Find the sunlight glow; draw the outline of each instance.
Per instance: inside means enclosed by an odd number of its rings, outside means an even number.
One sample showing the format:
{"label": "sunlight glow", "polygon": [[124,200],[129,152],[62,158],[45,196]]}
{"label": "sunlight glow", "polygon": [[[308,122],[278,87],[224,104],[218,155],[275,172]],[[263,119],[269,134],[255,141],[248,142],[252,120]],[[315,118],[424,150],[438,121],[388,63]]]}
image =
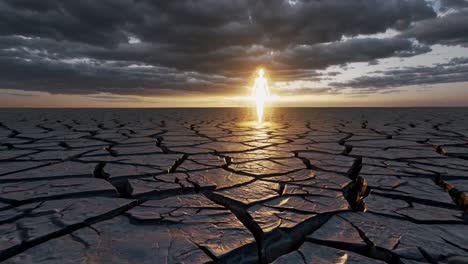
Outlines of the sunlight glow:
{"label": "sunlight glow", "polygon": [[256,107],[257,117],[258,123],[262,123],[264,112],[264,107],[265,101],[267,101],[268,100],[270,96],[269,89],[267,82],[267,80],[264,76],[264,69],[260,68],[258,71],[258,76],[255,80],[253,88],[252,95],[256,102]]}
{"label": "sunlight glow", "polygon": [[338,258],[335,263],[338,264],[343,264],[347,262],[348,256],[345,252],[344,254],[343,254],[339,257]]}

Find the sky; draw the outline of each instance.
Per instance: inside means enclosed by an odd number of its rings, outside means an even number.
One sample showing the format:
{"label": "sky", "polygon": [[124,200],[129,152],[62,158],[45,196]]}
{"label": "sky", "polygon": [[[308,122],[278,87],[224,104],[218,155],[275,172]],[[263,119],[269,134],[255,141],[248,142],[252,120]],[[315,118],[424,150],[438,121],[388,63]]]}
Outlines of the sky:
{"label": "sky", "polygon": [[326,107],[379,106],[468,106],[468,0],[235,0],[162,1],[140,0],[0,0],[0,107],[205,107],[248,106],[252,104],[248,99],[256,72],[261,67],[265,69],[273,98],[272,106]]}

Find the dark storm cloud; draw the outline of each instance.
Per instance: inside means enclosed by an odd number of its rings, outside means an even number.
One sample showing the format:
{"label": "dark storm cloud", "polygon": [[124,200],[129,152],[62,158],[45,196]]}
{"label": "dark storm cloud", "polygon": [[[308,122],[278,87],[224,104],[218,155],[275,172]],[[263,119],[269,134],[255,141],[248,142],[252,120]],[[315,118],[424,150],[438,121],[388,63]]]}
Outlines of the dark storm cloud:
{"label": "dark storm cloud", "polygon": [[411,38],[415,38],[422,42],[430,44],[460,45],[468,47],[468,9],[460,12],[452,13],[442,17],[424,20],[417,23],[402,33],[401,37]]}
{"label": "dark storm cloud", "polygon": [[51,0],[43,0],[39,1],[31,0],[2,0],[0,3],[0,32],[4,35],[12,35],[16,34],[28,36],[32,36],[62,40],[75,41],[103,45],[112,46],[121,41],[125,41],[126,37],[123,30],[126,23],[135,23],[142,19],[140,14],[144,14],[141,5],[136,2],[127,0],[97,1],[88,0],[78,1],[67,0],[63,1]]}
{"label": "dark storm cloud", "polygon": [[363,39],[351,39],[344,41],[334,42],[327,44],[317,44],[309,46],[296,46],[291,48],[280,54],[278,61],[284,65],[291,65],[297,68],[325,68],[331,65],[336,65],[353,62],[372,61],[379,58],[395,57],[405,57],[412,56],[430,51],[429,47],[417,44],[410,40],[398,38],[378,39],[367,38]]}
{"label": "dark storm cloud", "polygon": [[468,1],[466,0],[440,0],[440,11],[445,12],[455,9],[467,8],[468,6]]}
{"label": "dark storm cloud", "polygon": [[423,0],[396,0],[390,1],[360,0],[296,1],[295,5],[280,0],[268,1],[228,1],[210,0],[188,1],[110,0],[93,1],[53,0],[36,1],[32,0],[3,0],[0,4],[0,16],[2,20],[0,31],[5,35],[17,34],[52,38],[58,40],[74,40],[93,44],[114,45],[126,40],[125,32],[137,35],[145,41],[166,44],[175,50],[188,51],[204,51],[232,45],[260,44],[269,47],[283,47],[291,44],[310,44],[338,40],[343,35],[370,34],[384,31],[388,28],[405,28],[413,21],[436,16],[434,12]]}
{"label": "dark storm cloud", "polygon": [[348,82],[342,83],[332,83],[331,85],[344,88],[347,87],[354,88],[361,92],[372,92],[393,90],[392,88],[411,85],[426,85],[442,83],[468,82],[468,58],[455,58],[446,63],[437,64],[433,66],[405,67],[406,68],[383,71],[377,71],[368,76],[364,76],[356,78]]}
{"label": "dark storm cloud", "polygon": [[[371,62],[381,58],[414,56],[429,51],[430,47],[409,38],[415,38],[428,45],[440,42],[450,44],[463,42],[464,34],[456,33],[443,37],[440,32],[430,32],[431,23],[451,24],[446,28],[459,32],[464,25],[443,21],[451,19],[463,22],[461,17],[452,18],[452,14],[438,19],[433,9],[425,0],[362,0],[250,1],[246,0],[234,1],[205,0],[195,1],[105,0],[96,1],[88,0],[0,0],[0,87],[46,91],[54,93],[73,93],[86,94],[98,92],[141,95],[174,93],[223,93],[244,86],[255,68],[260,65],[266,65],[276,80],[319,80],[327,77],[316,71],[332,65],[346,64],[352,62]],[[404,32],[400,36],[382,39],[372,38],[352,38],[358,35],[366,35],[385,32],[388,28]],[[443,8],[463,8],[463,3],[457,0],[443,0]]]}
{"label": "dark storm cloud", "polygon": [[192,93],[196,94],[202,92],[216,92],[238,84],[236,79],[215,75],[207,75],[194,72],[181,72],[174,69],[153,66],[136,62],[98,61],[86,58],[78,59],[71,59],[37,58],[32,55],[25,58],[0,58],[0,69],[2,73],[0,81],[5,88],[46,91],[52,93],[64,93],[83,94],[99,92],[107,92],[121,94],[155,95],[163,93],[172,94],[180,92]]}

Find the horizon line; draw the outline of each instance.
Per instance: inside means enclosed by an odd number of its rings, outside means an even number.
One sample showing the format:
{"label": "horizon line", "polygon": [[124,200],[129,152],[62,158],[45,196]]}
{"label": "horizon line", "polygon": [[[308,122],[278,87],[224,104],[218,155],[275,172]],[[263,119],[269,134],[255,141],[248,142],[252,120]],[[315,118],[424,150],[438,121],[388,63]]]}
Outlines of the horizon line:
{"label": "horizon line", "polygon": [[[29,107],[25,106],[15,107],[4,107],[0,106],[0,110],[5,109],[203,109],[216,108],[221,109],[244,108],[256,108],[253,106],[189,106],[179,107],[175,106],[171,107],[118,107]],[[268,107],[271,108],[332,108],[387,108],[468,108],[468,105],[457,105],[453,106],[282,106]]]}

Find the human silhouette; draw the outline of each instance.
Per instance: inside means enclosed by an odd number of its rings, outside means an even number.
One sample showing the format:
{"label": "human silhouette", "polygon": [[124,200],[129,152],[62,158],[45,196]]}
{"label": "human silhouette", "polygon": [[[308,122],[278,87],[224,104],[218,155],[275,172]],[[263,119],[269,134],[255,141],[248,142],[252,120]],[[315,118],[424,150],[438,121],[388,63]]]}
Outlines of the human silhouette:
{"label": "human silhouette", "polygon": [[267,82],[267,80],[264,76],[264,70],[259,68],[258,72],[258,76],[255,80],[253,88],[252,96],[255,98],[256,102],[256,106],[258,122],[261,123],[263,118],[263,114],[264,104],[269,95],[269,90]]}

